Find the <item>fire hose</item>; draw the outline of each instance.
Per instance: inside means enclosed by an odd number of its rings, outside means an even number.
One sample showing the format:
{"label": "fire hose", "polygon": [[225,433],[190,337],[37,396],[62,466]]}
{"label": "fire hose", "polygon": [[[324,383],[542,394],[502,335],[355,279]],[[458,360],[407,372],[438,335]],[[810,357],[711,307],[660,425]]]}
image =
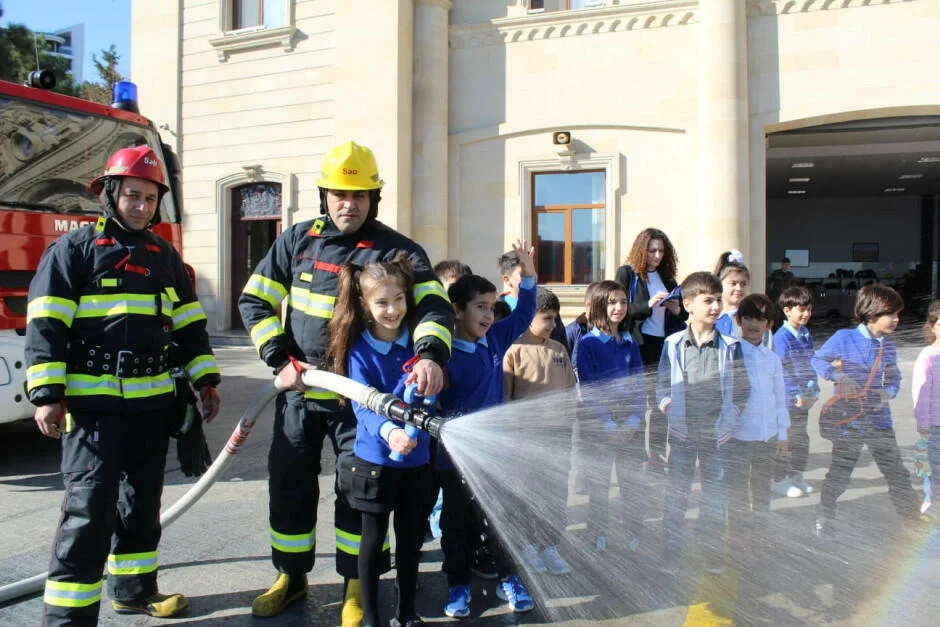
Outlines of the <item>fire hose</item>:
{"label": "fire hose", "polygon": [[[318,370],[306,370],[301,378],[306,386],[326,389],[353,400],[381,416],[406,423],[437,437],[441,426],[441,418],[432,416],[420,408],[414,408],[393,395],[330,372]],[[244,444],[262,411],[284,388],[276,378],[252,399],[225,445],[213,463],[197,482],[178,500],[161,514],[161,526],[166,527],[176,520],[201,498],[216,481]],[[43,573],[0,587],[0,605],[18,598],[40,593],[48,573]]]}

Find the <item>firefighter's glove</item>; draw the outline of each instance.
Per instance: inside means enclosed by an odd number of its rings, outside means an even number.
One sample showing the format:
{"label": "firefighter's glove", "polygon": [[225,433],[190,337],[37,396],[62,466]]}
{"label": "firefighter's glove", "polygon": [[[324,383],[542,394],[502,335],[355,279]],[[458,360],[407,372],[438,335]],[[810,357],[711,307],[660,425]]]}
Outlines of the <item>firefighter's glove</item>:
{"label": "firefighter's glove", "polygon": [[182,427],[177,435],[177,455],[181,470],[187,477],[199,477],[208,469],[212,462],[212,457],[210,453],[203,429],[203,420],[195,403],[188,403]]}

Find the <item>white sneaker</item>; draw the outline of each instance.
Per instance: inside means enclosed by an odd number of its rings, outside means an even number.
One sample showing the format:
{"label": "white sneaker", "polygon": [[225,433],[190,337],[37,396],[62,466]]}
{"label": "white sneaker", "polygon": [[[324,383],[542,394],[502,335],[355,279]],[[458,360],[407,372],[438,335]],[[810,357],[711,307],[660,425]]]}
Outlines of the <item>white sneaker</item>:
{"label": "white sneaker", "polygon": [[547,571],[548,569],[540,556],[537,548],[533,545],[529,543],[523,550],[521,554],[521,558],[526,568],[530,570],[530,572],[543,573]]}
{"label": "white sneaker", "polygon": [[571,572],[570,566],[560,555],[556,546],[549,546],[542,551],[541,559],[550,574],[558,576],[567,574]]}
{"label": "white sneaker", "polygon": [[800,489],[803,493],[808,494],[814,492],[814,488],[806,482],[804,478],[803,473],[799,473],[789,477],[790,482],[796,487]]}
{"label": "white sneaker", "polygon": [[803,491],[786,478],[772,484],[772,493],[784,496],[790,498],[797,498],[803,496]]}
{"label": "white sneaker", "polygon": [[595,545],[598,552],[607,552],[607,540],[606,535],[601,535],[597,536]]}

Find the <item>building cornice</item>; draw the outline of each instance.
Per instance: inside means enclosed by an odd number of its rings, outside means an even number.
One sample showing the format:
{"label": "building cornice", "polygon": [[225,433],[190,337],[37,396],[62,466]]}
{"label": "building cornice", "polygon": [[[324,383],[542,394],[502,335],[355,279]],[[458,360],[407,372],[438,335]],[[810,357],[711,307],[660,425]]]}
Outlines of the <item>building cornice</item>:
{"label": "building cornice", "polygon": [[746,0],[747,12],[749,16],[757,17],[766,16],[795,14],[822,11],[879,6],[890,4],[908,4],[919,0],[878,0],[877,4],[871,0]]}
{"label": "building cornice", "polygon": [[618,5],[571,11],[555,11],[516,17],[500,18],[481,24],[450,26],[450,45],[454,48],[464,48],[596,34],[628,31],[695,24],[699,0],[650,0],[626,5]]}

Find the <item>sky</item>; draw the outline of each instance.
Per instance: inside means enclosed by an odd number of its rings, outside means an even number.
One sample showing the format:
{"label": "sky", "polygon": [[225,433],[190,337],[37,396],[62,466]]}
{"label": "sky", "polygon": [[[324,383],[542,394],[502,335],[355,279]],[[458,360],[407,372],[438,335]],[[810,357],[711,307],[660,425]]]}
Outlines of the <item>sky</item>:
{"label": "sky", "polygon": [[84,24],[85,50],[83,69],[83,80],[97,80],[92,60],[92,54],[100,55],[100,51],[114,44],[120,57],[118,69],[122,75],[128,76],[130,68],[130,0],[0,0],[4,13],[0,20],[0,27],[12,23],[20,23],[35,31],[51,32],[78,24]]}

